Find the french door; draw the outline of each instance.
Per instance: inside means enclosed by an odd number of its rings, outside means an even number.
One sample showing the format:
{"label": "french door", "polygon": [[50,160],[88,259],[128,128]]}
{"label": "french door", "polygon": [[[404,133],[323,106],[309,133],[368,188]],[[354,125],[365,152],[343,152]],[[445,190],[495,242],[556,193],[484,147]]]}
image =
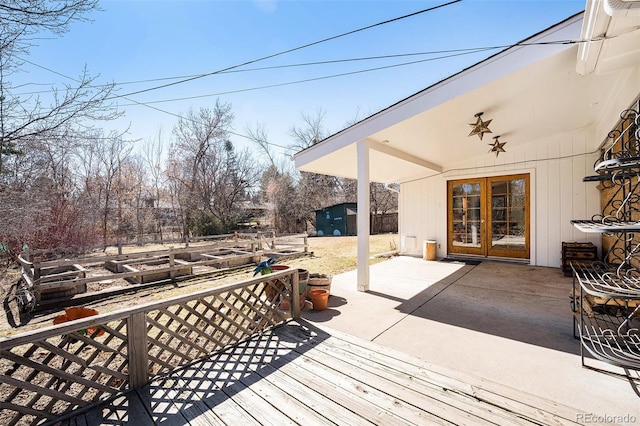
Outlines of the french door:
{"label": "french door", "polygon": [[529,240],[530,229],[529,218],[529,174],[524,174],[448,181],[448,253],[514,258],[529,258],[530,251]]}

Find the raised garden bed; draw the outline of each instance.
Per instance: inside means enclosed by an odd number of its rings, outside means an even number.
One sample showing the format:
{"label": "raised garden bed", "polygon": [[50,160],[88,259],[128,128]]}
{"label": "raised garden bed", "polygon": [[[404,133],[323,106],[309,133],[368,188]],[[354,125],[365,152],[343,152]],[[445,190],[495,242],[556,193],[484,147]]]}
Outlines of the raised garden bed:
{"label": "raised garden bed", "polygon": [[114,273],[131,272],[124,268],[125,265],[145,263],[153,262],[157,260],[166,261],[166,258],[150,257],[145,259],[139,258],[134,258],[115,260],[109,260],[105,262],[105,268]]}
{"label": "raised garden bed", "polygon": [[210,265],[220,269],[225,268],[229,268],[246,265],[251,263],[255,263],[259,261],[261,256],[259,253],[254,254],[250,252],[237,249],[222,249],[213,252],[203,253],[201,255],[202,259],[211,262],[206,262]]}
{"label": "raised garden bed", "polygon": [[192,275],[192,265],[185,261],[179,259],[175,259],[173,268],[170,267],[168,259],[160,259],[156,260],[151,260],[139,263],[127,264],[122,264],[123,272],[138,273],[127,279],[135,283],[141,284],[164,280],[180,276]]}
{"label": "raised garden bed", "polygon": [[76,264],[61,266],[40,268],[40,280],[35,286],[34,290],[37,300],[42,300],[74,296],[74,295],[86,292],[87,288],[86,283],[76,283],[75,280],[86,277],[86,269],[80,265]]}

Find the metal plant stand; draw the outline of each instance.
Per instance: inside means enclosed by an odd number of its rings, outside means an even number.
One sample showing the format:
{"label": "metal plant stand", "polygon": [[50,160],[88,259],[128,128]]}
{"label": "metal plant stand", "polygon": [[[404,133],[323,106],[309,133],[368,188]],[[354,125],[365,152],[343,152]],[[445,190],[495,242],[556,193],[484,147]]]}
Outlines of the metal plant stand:
{"label": "metal plant stand", "polygon": [[600,261],[589,263],[572,262],[573,278],[572,309],[574,313],[574,336],[580,338],[582,363],[585,367],[585,351],[597,359],[622,368],[637,395],[640,396],[640,199],[640,98],[631,108],[622,112],[619,126],[607,136],[611,141],[594,166],[597,175],[585,177],[584,181],[600,182],[602,190],[608,194],[608,199],[601,214],[593,216],[591,220],[573,220],[573,225],[583,233],[601,233],[611,237],[611,245]]}

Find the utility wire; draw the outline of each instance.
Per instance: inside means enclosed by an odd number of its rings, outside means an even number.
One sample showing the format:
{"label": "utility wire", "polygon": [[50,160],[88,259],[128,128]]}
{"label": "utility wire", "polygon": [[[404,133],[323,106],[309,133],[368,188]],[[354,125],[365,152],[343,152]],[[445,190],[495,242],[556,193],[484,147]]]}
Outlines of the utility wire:
{"label": "utility wire", "polygon": [[[363,57],[337,59],[311,62],[287,64],[243,69],[237,69],[226,71],[218,72],[219,75],[226,74],[261,71],[300,67],[355,62],[415,56],[433,55],[437,54],[461,52],[488,50],[508,47],[506,46],[494,46],[490,47],[483,47],[459,49],[439,50],[433,51],[404,53]],[[157,81],[181,79],[197,76],[202,74],[194,74],[196,75],[184,76],[162,77],[153,79],[118,82],[112,83],[116,86],[130,85]],[[54,90],[48,90],[19,93],[19,95],[27,95],[49,93]],[[45,69],[47,68],[25,59],[19,59],[23,62]],[[110,86],[105,84],[95,86],[96,88]],[[43,85],[47,85],[47,83],[37,83]]]}
{"label": "utility wire", "polygon": [[[535,46],[555,44],[568,44],[585,43],[588,41],[576,40],[560,40],[549,42],[524,43],[479,47],[472,47],[461,49],[435,50],[424,52],[399,53],[387,55],[367,56],[355,58],[333,59],[322,61],[307,62],[250,68],[239,70],[232,70],[219,72],[218,74],[228,74],[290,68],[296,68],[308,66],[336,64],[339,63],[360,62],[372,60],[389,59],[413,56],[435,55],[436,54],[451,53],[470,54],[490,50],[505,49],[516,46]],[[117,82],[110,84],[104,84],[93,86],[95,88],[107,87],[111,85],[120,86],[166,80],[172,80],[201,75],[200,73],[189,76],[161,77],[152,79]],[[18,96],[34,95],[54,92],[54,89],[17,93]],[[47,67],[35,63],[26,59],[19,58],[21,61],[43,69],[47,71]],[[421,62],[426,62],[460,55],[446,55],[433,58],[426,59]],[[27,83],[29,84],[48,85],[45,83]],[[602,39],[588,40],[591,41],[598,41]],[[409,62],[406,64],[412,64],[418,62]]]}
{"label": "utility wire", "polygon": [[[510,48],[520,46],[551,45],[556,44],[576,44],[599,40],[599,39],[585,41],[575,40],[562,40],[546,42],[526,43],[517,43],[509,45],[502,45],[474,48],[445,50],[429,52],[392,55],[384,55],[379,58],[385,58],[409,56],[413,56],[425,54],[432,54],[438,52],[459,52],[454,54],[408,62],[337,74],[281,83],[270,85],[211,94],[163,100],[141,102],[122,95],[106,99],[112,99],[121,97],[132,103],[120,105],[118,106],[144,106],[162,113],[173,116],[179,119],[189,119],[179,114],[168,111],[151,105],[155,103],[164,103],[176,101],[186,100],[252,91],[322,80],[392,68],[464,55],[503,48]],[[76,79],[47,67],[26,60],[24,61],[45,70],[76,82],[80,82]],[[368,59],[366,58],[349,59],[324,61],[306,64],[316,64],[362,60]],[[258,68],[255,70],[297,66],[307,65],[305,64],[293,64]],[[254,140],[250,136],[231,131],[226,132],[250,140]],[[269,145],[283,149],[290,150],[294,150],[292,148],[264,141]],[[106,87],[104,86],[91,86],[95,88]],[[242,71],[251,71],[249,70],[238,70],[235,72]],[[380,57],[370,57],[376,59]]]}
{"label": "utility wire", "polygon": [[296,47],[265,56],[215,71],[199,75],[184,79],[178,81],[127,93],[122,95],[116,95],[114,98],[129,96],[156,90],[184,83],[241,67],[293,52],[333,40],[360,32],[380,26],[415,16],[457,3],[463,0],[454,0],[449,2],[398,17],[387,20],[353,30]]}
{"label": "utility wire", "polygon": [[[347,76],[382,70],[400,67],[466,55],[504,48],[520,46],[527,46],[557,44],[575,44],[584,43],[584,41],[578,41],[564,40],[562,41],[525,44],[515,44],[507,46],[495,46],[471,49],[461,49],[451,50],[451,52],[461,52],[453,54],[440,56],[431,58],[400,63],[329,75],[274,84],[254,87],[207,94],[160,100],[144,101],[145,104],[167,103],[172,102],[189,100],[240,93],[286,86],[323,80]],[[384,57],[408,56],[421,54],[405,54],[403,55],[388,55]],[[124,104],[120,106],[131,106],[134,104]],[[333,61],[324,61],[318,63],[335,62]],[[273,68],[284,67],[284,66],[274,66]],[[290,67],[295,65],[286,65]]]}
{"label": "utility wire", "polygon": [[[363,57],[337,59],[311,62],[287,64],[243,69],[238,69],[218,72],[219,75],[226,74],[291,68],[341,63],[358,62],[373,60],[389,59],[405,57],[430,55],[452,53],[470,54],[485,51],[501,49],[506,49],[518,46],[525,46],[578,44],[603,40],[606,38],[597,38],[590,40],[562,40],[547,42],[519,43],[515,44],[467,48],[404,53]],[[93,86],[95,88],[107,87],[111,85],[120,86],[167,80],[182,79],[202,75],[201,73],[189,76],[184,76],[162,77],[153,79],[118,82]],[[49,93],[53,93],[53,89],[39,91],[25,92],[16,95],[21,96]],[[46,70],[46,67],[20,57],[21,61]],[[433,60],[446,58],[459,55],[446,55],[438,57],[426,59],[422,62],[427,62]],[[35,85],[47,85],[47,83],[27,83]],[[406,64],[412,64],[417,62],[410,62]]]}
{"label": "utility wire", "polygon": [[[172,102],[196,99],[217,96],[233,94],[272,88],[298,84],[341,77],[394,68],[432,61],[481,52],[485,49],[449,55],[426,59],[407,62],[359,70],[311,78],[286,82],[262,86],[234,90],[209,94],[199,95],[177,98],[161,100],[145,101],[144,104],[151,104]],[[134,104],[123,104],[120,106],[131,106]]]}
{"label": "utility wire", "polygon": [[[179,119],[187,120],[191,121],[196,124],[202,124],[196,120],[191,119],[178,114],[155,107],[142,102],[139,102],[130,98],[122,97],[133,104],[129,105],[136,105],[145,106],[149,108],[175,117]],[[33,65],[40,68],[57,75],[75,82],[80,84],[80,81],[75,78],[71,77],[60,72],[54,70],[50,68],[46,67],[30,62]],[[253,141],[253,139],[249,136],[228,130],[226,130],[226,134],[227,133],[240,137]],[[294,148],[282,146],[277,144],[264,141],[266,144],[280,148],[288,150],[294,150]],[[95,88],[100,88],[100,86],[89,86]],[[109,139],[108,137],[103,139]]]}

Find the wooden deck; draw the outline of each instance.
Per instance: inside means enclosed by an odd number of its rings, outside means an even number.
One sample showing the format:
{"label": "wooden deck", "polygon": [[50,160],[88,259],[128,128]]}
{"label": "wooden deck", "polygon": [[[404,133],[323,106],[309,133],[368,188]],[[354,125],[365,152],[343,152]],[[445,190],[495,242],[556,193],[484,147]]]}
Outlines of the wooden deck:
{"label": "wooden deck", "polygon": [[137,391],[132,391],[61,423],[65,425],[129,424],[138,425],[248,425],[341,424],[345,425],[396,424],[426,425],[430,424],[483,425],[576,424],[577,412],[561,405],[459,372],[444,370],[412,357],[342,333],[318,328],[302,320],[286,323],[211,358],[177,370]]}

